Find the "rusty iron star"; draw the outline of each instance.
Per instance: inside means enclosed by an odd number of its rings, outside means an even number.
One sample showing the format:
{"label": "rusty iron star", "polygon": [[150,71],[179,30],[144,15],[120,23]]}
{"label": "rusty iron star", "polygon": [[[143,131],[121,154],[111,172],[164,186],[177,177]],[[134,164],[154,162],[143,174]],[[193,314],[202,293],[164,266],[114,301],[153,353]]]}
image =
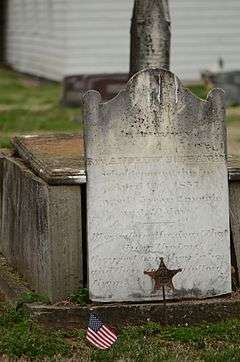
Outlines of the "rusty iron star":
{"label": "rusty iron star", "polygon": [[155,282],[153,292],[159,290],[164,287],[168,288],[170,290],[174,291],[175,289],[173,284],[172,279],[176,274],[182,271],[182,269],[171,270],[167,269],[167,268],[164,262],[164,260],[161,256],[160,260],[160,264],[158,269],[156,270],[152,269],[151,271],[144,271],[144,275],[145,274],[151,277],[154,281]]}

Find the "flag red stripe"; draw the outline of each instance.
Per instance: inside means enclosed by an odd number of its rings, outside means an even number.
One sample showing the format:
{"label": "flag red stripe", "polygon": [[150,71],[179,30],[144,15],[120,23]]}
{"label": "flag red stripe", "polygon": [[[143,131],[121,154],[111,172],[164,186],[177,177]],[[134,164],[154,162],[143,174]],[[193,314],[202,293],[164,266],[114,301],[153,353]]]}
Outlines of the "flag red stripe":
{"label": "flag red stripe", "polygon": [[111,338],[107,335],[106,335],[104,331],[103,332],[101,328],[98,332],[99,336],[100,334],[102,338],[108,343],[114,344],[112,343],[116,342],[111,339],[113,338]]}
{"label": "flag red stripe", "polygon": [[91,328],[88,328],[88,329],[91,334],[92,335],[99,340],[101,341],[99,342],[101,342],[108,347],[109,347],[109,342],[103,340],[103,339],[99,334],[99,330],[98,332],[94,332]]}
{"label": "flag red stripe", "polygon": [[93,340],[92,341],[93,344],[97,344],[99,345],[104,349],[108,348],[109,347],[106,343],[102,342],[100,338],[98,337],[100,336],[96,336],[92,333],[93,332],[88,330],[88,337]]}
{"label": "flag red stripe", "polygon": [[87,336],[88,341],[92,343],[95,346],[102,349],[107,349],[108,347],[104,345],[99,340],[93,336],[89,335],[91,334],[89,332]]}
{"label": "flag red stripe", "polygon": [[100,336],[99,335],[99,334],[95,332],[89,328],[88,327],[88,332],[90,335],[92,337],[97,340],[97,342],[101,344],[103,347],[108,348],[113,344],[105,341],[104,341],[102,337]]}
{"label": "flag red stripe", "polygon": [[112,343],[116,341],[117,339],[116,335],[114,338],[107,332],[106,333],[106,329],[103,328],[103,325],[100,330],[111,342],[112,340]]}
{"label": "flag red stripe", "polygon": [[104,325],[102,327],[106,332],[107,333],[111,335],[113,339],[114,337],[114,339],[118,337],[109,329]]}
{"label": "flag red stripe", "polygon": [[99,344],[93,340],[93,339],[88,336],[87,335],[87,340],[92,344],[97,347],[103,350],[107,348],[105,347],[103,347]]}
{"label": "flag red stripe", "polygon": [[93,345],[97,347],[102,350],[106,349],[106,348],[101,346],[98,344],[88,336],[87,335],[87,340]]}
{"label": "flag red stripe", "polygon": [[114,340],[114,342],[117,338],[117,336],[106,327],[103,325],[102,328],[103,329],[107,332],[105,333],[108,333],[111,337],[112,335],[112,337]]}
{"label": "flag red stripe", "polygon": [[101,343],[103,347],[107,347],[107,348],[109,347],[109,343],[106,342],[101,338],[102,337],[97,334],[99,333],[94,332],[90,327],[88,331],[90,335],[90,337],[96,338],[94,339],[98,341],[97,342]]}

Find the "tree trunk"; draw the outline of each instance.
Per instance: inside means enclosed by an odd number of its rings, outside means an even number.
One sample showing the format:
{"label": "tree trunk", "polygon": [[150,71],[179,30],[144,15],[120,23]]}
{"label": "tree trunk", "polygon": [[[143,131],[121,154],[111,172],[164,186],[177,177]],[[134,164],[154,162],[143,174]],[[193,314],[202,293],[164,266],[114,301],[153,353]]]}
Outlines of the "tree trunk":
{"label": "tree trunk", "polygon": [[170,51],[170,42],[171,34],[169,9],[168,4],[168,0],[135,0],[131,28],[131,38],[130,61],[130,76],[131,76],[142,69],[149,67],[153,67],[169,69]]}

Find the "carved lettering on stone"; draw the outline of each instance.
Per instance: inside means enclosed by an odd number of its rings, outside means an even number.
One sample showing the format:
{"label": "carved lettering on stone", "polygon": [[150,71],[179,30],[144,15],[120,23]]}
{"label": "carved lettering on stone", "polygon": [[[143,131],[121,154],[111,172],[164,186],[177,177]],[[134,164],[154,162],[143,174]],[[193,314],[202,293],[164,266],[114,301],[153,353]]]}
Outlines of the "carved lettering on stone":
{"label": "carved lettering on stone", "polygon": [[222,90],[214,90],[209,95],[207,101],[200,100],[182,86],[174,74],[161,69],[152,69],[139,72],[129,81],[126,89],[109,102],[101,103],[100,93],[91,91],[86,94],[84,102],[85,116],[85,136],[87,179],[88,253],[89,289],[92,301],[106,302],[117,301],[145,301],[162,299],[162,290],[153,290],[153,281],[144,271],[158,268],[162,257],[169,269],[183,269],[174,278],[175,290],[167,292],[166,298],[208,297],[231,292],[229,226],[227,170],[225,156],[225,137],[223,95]]}

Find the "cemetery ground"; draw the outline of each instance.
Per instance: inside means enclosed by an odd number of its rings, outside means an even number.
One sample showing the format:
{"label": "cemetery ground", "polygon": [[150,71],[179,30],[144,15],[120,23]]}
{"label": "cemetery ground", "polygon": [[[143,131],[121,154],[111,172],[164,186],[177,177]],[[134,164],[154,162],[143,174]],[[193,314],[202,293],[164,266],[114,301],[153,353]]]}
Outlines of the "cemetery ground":
{"label": "cemetery ground", "polygon": [[[35,360],[58,361],[209,361],[240,361],[240,320],[230,320],[212,324],[204,324],[196,326],[167,327],[150,322],[142,326],[129,327],[119,330],[119,339],[109,351],[99,351],[87,344],[84,330],[54,330],[37,324],[26,312],[22,306],[22,302],[46,302],[45,297],[30,293],[21,297],[17,308],[5,302],[0,303],[0,361],[11,361],[17,358],[21,361]],[[31,79],[6,69],[0,69],[0,147],[9,147],[11,137],[17,134],[67,132],[73,133],[81,131],[81,126],[76,120],[79,116],[79,109],[64,108],[58,103],[61,96],[61,89],[59,85]],[[229,153],[239,154],[240,130],[239,132],[240,107],[235,107],[227,110],[227,123],[229,134]],[[207,93],[205,87],[196,85],[190,87],[193,92],[201,98],[205,98]],[[73,299],[81,303],[76,294]]]}
{"label": "cemetery ground", "polygon": [[[97,350],[86,343],[85,331],[81,330],[68,331],[60,330],[49,330],[34,323],[21,308],[17,310],[6,303],[0,305],[0,361],[29,361],[33,360],[44,361],[137,361],[177,361],[181,362],[188,361],[204,361],[208,362],[235,361],[240,361],[240,320],[231,320],[215,324],[205,324],[200,326],[166,327],[151,322],[139,327],[129,327],[121,330],[118,340],[110,350],[106,351]],[[36,300],[32,294],[28,300],[32,297]]]}
{"label": "cemetery ground", "polygon": [[10,70],[4,68],[0,68],[0,147],[10,147],[10,139],[13,135],[37,133],[50,133],[54,132],[63,133],[79,131],[80,126],[76,119],[80,112],[78,109],[64,108],[59,105],[59,101],[61,97],[61,89],[58,84],[46,82],[20,75]]}

